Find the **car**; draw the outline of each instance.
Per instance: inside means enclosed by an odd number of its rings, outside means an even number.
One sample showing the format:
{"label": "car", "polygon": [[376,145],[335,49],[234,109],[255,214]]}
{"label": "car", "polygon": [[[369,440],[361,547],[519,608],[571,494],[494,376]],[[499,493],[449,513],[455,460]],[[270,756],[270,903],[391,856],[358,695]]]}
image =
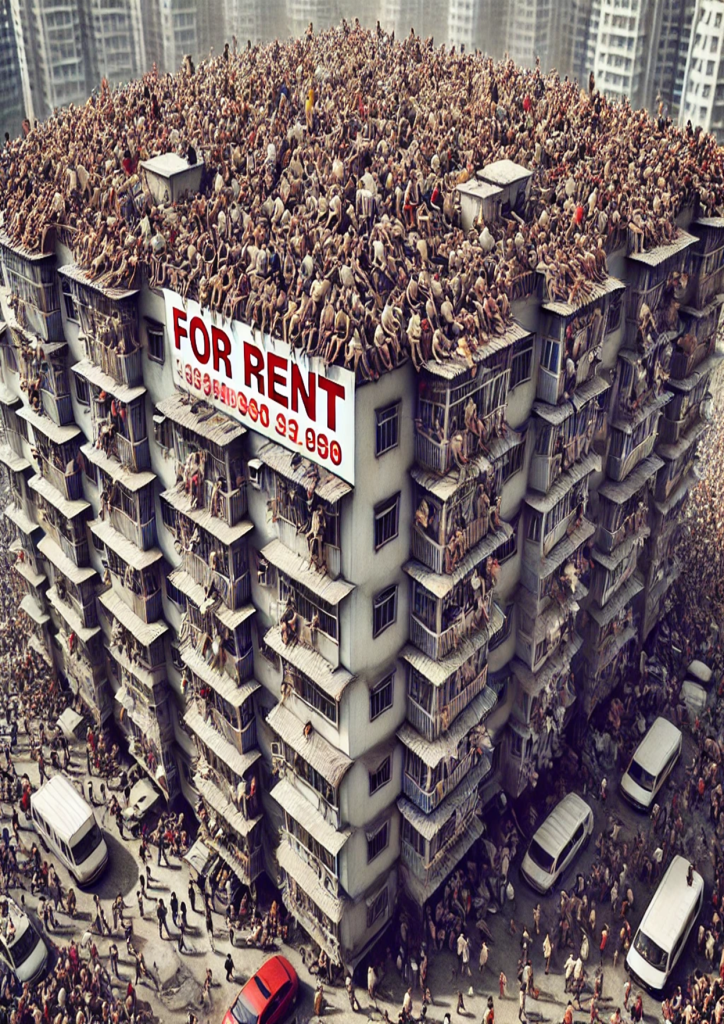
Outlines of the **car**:
{"label": "car", "polygon": [[223,1024],[281,1024],[296,1002],[299,989],[299,981],[295,970],[289,961],[282,955],[274,955],[269,959],[252,975],[239,992],[235,1001],[224,1016]]}
{"label": "car", "polygon": [[0,900],[0,960],[15,976],[20,983],[33,983],[39,979],[46,969],[48,958],[48,949],[27,915],[10,897],[3,896]]}
{"label": "car", "polygon": [[539,827],[532,839],[520,867],[520,874],[535,891],[546,895],[569,867],[580,850],[589,840],[593,830],[594,819],[592,809],[581,797],[574,793],[569,793],[558,804]]}

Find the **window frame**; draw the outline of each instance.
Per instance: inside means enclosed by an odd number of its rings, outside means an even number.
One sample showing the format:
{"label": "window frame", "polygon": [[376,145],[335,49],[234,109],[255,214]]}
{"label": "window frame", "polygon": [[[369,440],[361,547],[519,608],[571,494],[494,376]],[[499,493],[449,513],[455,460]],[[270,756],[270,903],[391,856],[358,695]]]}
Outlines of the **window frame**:
{"label": "window frame", "polygon": [[367,927],[370,928],[378,920],[388,914],[389,910],[389,892],[386,884],[375,897],[372,903],[367,909]]}
{"label": "window frame", "polygon": [[[392,584],[376,594],[373,599],[373,610],[372,633],[373,639],[377,638],[389,628],[396,623],[397,619],[399,586],[396,584]],[[390,618],[383,622],[381,620],[384,611],[391,603],[392,609],[392,613]],[[380,618],[378,622],[378,615]]]}
{"label": "window frame", "polygon": [[[396,669],[393,669],[380,679],[369,691],[370,715],[370,722],[377,720],[383,714],[394,706],[394,686]],[[380,695],[389,688],[389,703],[388,703],[374,711],[373,702],[377,699],[378,704],[382,703]]]}
{"label": "window frame", "polygon": [[[65,277],[61,275],[61,292],[64,301],[63,305],[66,322],[80,325],[80,321],[78,307],[69,282]],[[69,311],[69,304],[72,310],[73,316]]]}
{"label": "window frame", "polygon": [[[367,864],[372,863],[383,851],[389,847],[390,839],[390,822],[387,818],[374,832],[371,838],[367,838]],[[379,836],[384,836],[384,841],[382,845],[376,846]]]}
{"label": "window frame", "polygon": [[369,795],[372,796],[385,786],[390,783],[392,775],[391,759],[391,755],[387,755],[374,771],[368,772],[369,778]]}
{"label": "window frame", "polygon": [[[531,380],[533,375],[534,336],[532,335],[522,339],[514,345],[511,363],[511,369],[510,376],[509,391]],[[523,369],[523,375],[516,377],[516,367],[521,363],[525,364],[525,357],[527,357],[527,370]]]}
{"label": "window frame", "polygon": [[[380,551],[386,545],[399,537],[400,523],[400,508],[401,492],[399,491],[389,498],[377,503],[374,507],[373,511],[374,521],[374,548],[375,552]],[[388,536],[383,539],[379,539],[378,534],[378,528],[383,529],[380,525],[389,514],[394,514],[394,521],[393,532]]]}
{"label": "window frame", "polygon": [[78,373],[74,374],[75,380],[75,396],[78,403],[83,406],[90,406],[91,402],[90,387],[88,380]]}
{"label": "window frame", "polygon": [[[162,365],[165,363],[165,327],[163,323],[146,318],[147,351],[148,359]],[[158,339],[160,335],[160,354],[154,349],[151,338]]]}
{"label": "window frame", "polygon": [[[395,448],[399,447],[400,440],[399,435],[400,420],[401,399],[375,410],[376,440],[375,456],[378,458]],[[394,431],[394,441],[384,447],[380,447],[381,434]],[[394,427],[387,426],[394,423]]]}

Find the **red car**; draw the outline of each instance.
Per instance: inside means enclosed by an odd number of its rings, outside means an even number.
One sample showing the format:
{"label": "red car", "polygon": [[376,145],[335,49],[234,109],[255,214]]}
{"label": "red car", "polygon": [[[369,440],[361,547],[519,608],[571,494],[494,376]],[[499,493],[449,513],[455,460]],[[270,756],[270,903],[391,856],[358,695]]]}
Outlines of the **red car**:
{"label": "red car", "polygon": [[298,977],[292,965],[284,956],[276,955],[265,962],[241,989],[235,1001],[224,1017],[223,1024],[280,1024],[292,1008],[297,998],[299,987]]}

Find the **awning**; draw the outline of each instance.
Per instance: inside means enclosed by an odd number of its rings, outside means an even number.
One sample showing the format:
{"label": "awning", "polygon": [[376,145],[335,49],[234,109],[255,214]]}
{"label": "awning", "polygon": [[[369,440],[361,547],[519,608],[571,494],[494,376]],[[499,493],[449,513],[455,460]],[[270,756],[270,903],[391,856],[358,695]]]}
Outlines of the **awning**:
{"label": "awning", "polygon": [[46,596],[48,600],[65,622],[83,643],[87,643],[95,636],[100,633],[100,626],[88,628],[84,626],[80,617],[72,606],[60,600],[55,587],[51,587],[47,592]]}
{"label": "awning", "polygon": [[331,854],[337,856],[352,834],[352,829],[339,830],[326,820],[320,811],[285,777],[280,780],[271,792],[272,797],[292,819],[303,826],[305,830]]}
{"label": "awning", "polygon": [[301,891],[310,898],[328,919],[337,925],[343,917],[345,906],[344,901],[336,897],[326,889],[318,876],[317,872],[296,854],[288,840],[282,840],[277,850],[277,860],[281,868],[294,880]]}
{"label": "awning", "polygon": [[177,424],[195,433],[219,447],[224,447],[246,434],[246,428],[212,407],[202,400],[185,392],[179,391],[174,394],[156,403],[156,408],[165,416]]}
{"label": "awning", "polygon": [[444,476],[441,477],[415,464],[410,468],[410,474],[417,483],[444,503],[450,498],[462,487],[469,484],[482,474],[486,474],[493,471],[493,466],[486,456],[479,454],[469,459],[465,474],[461,474],[460,470],[456,467]]}
{"label": "awning", "polygon": [[143,551],[132,541],[128,539],[111,525],[110,520],[96,519],[89,524],[92,533],[125,562],[138,572],[148,568],[164,557],[159,548],[155,547]]}
{"label": "awning", "polygon": [[513,529],[508,523],[502,522],[498,531],[488,533],[482,541],[467,552],[452,574],[438,574],[416,560],[411,560],[402,567],[405,572],[438,598],[443,598],[484,560],[491,555],[513,535]]}
{"label": "awning", "polygon": [[129,608],[118,594],[112,590],[108,590],[98,596],[101,603],[110,614],[120,621],[123,626],[143,645],[148,646],[168,631],[168,625],[163,621],[151,623],[146,623]]}
{"label": "awning", "polygon": [[215,858],[216,854],[207,847],[201,839],[197,839],[183,858],[189,865],[192,870],[195,871],[197,876],[204,875],[211,863]]}
{"label": "awning", "polygon": [[117,382],[115,378],[89,360],[84,360],[71,367],[72,371],[119,400],[124,403],[130,403],[144,395],[147,391],[144,386],[130,386]]}
{"label": "awning", "polygon": [[258,748],[245,754],[241,753],[210,724],[206,722],[194,704],[187,709],[183,721],[196,735],[206,747],[212,751],[241,779],[262,755]]}
{"label": "awning", "polygon": [[39,494],[67,519],[72,519],[91,508],[90,503],[84,500],[70,500],[65,498],[60,491],[56,488],[39,473],[28,480],[28,486]]}
{"label": "awning", "polygon": [[17,410],[16,414],[27,422],[37,431],[47,437],[56,444],[63,444],[72,440],[82,434],[81,428],[74,424],[59,427],[49,416],[39,414],[28,406],[24,406]]}
{"label": "awning", "polygon": [[68,579],[76,585],[80,585],[93,577],[97,576],[96,570],[91,567],[78,567],[63,551],[50,536],[46,535],[39,541],[37,546],[40,553],[45,557]]}
{"label": "awning", "polygon": [[136,472],[122,465],[120,461],[114,457],[109,456],[101,449],[89,443],[81,446],[81,451],[88,460],[103,471],[115,482],[120,484],[131,492],[135,492],[152,483],[156,478],[156,474],[149,471]]}
{"label": "awning", "polygon": [[36,624],[41,626],[50,621],[50,616],[44,612],[34,597],[30,594],[26,594],[23,598],[19,605],[20,609],[26,613]]}
{"label": "awning", "polygon": [[175,487],[164,491],[159,496],[166,500],[169,504],[222,543],[230,546],[253,530],[253,524],[248,520],[243,520],[231,527],[221,517],[212,516],[209,510],[205,508],[200,509],[192,507],[192,498],[185,490],[182,482]]}
{"label": "awning", "polygon": [[294,460],[295,453],[273,442],[268,442],[255,454],[268,467],[304,489],[313,487],[315,495],[322,500],[333,504],[354,490],[352,486],[326,469],[303,458],[297,464]]}
{"label": "awning", "polygon": [[347,670],[341,667],[335,668],[320,654],[300,641],[296,643],[284,644],[279,626],[275,626],[264,635],[264,642],[283,659],[309,678],[334,700],[339,701],[344,691],[355,676]]}
{"label": "awning", "polygon": [[237,685],[231,677],[224,672],[213,669],[188,642],[180,649],[180,656],[186,666],[197,676],[228,702],[232,707],[239,708],[260,688],[260,684],[253,679]]}
{"label": "awning", "polygon": [[640,463],[622,482],[615,482],[607,480],[599,487],[598,494],[617,504],[622,504],[626,502],[650,480],[664,465],[664,461],[656,455],[651,455]]}
{"label": "awning", "polygon": [[601,459],[599,455],[592,453],[561,475],[545,495],[538,495],[531,492],[527,492],[524,499],[526,503],[539,512],[546,513],[552,510],[559,501],[578,483],[592,473],[600,471],[601,467]]}
{"label": "awning", "polygon": [[309,735],[305,735],[305,724],[281,703],[276,705],[269,713],[266,720],[269,727],[297,754],[319,773],[333,788],[337,788],[354,762],[345,754],[336,748],[313,729]]}
{"label": "awning", "polygon": [[494,688],[486,686],[478,696],[474,698],[465,710],[457,716],[445,732],[436,740],[428,741],[415,730],[409,723],[405,722],[397,732],[398,739],[430,768],[434,769],[441,761],[457,757],[459,745],[472,729],[481,724],[497,703],[498,696]]}
{"label": "awning", "polygon": [[71,707],[67,707],[59,718],[57,723],[65,735],[70,739],[78,739],[77,729],[84,724],[83,716],[79,714]]}
{"label": "awning", "polygon": [[40,528],[39,524],[33,522],[26,514],[23,509],[13,503],[5,507],[4,513],[8,519],[12,522],[27,536],[31,534],[36,530]]}
{"label": "awning", "polygon": [[24,561],[16,560],[13,564],[14,570],[26,580],[32,587],[37,588],[46,580],[46,575],[36,572],[28,561]]}
{"label": "awning", "polygon": [[274,540],[263,548],[260,553],[268,562],[294,581],[307,588],[318,597],[331,605],[336,606],[355,589],[355,585],[341,578],[334,580],[329,575],[320,573],[315,567],[311,566],[308,559],[304,559],[288,548],[279,540]]}
{"label": "awning", "polygon": [[194,775],[194,783],[197,790],[215,814],[219,816],[241,837],[246,837],[261,820],[262,816],[258,815],[253,818],[246,818],[227,798],[221,790],[212,780],[202,778],[199,772]]}
{"label": "awning", "polygon": [[22,456],[18,455],[10,445],[3,443],[0,447],[0,462],[13,472],[22,472],[31,468],[31,463]]}

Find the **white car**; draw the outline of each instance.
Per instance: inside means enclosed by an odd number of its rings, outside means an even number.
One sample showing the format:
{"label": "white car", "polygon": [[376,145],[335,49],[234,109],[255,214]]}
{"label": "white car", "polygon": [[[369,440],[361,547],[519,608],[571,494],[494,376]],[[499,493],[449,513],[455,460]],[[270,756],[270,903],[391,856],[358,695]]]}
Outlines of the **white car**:
{"label": "white car", "polygon": [[522,876],[537,891],[546,895],[574,859],[593,831],[593,813],[589,805],[576,794],[570,793],[563,798],[537,830],[523,859],[520,870]]}
{"label": "white car", "polygon": [[17,904],[10,897],[3,897],[0,901],[0,959],[10,970],[21,983],[34,982],[41,976],[46,967],[48,959],[48,950],[46,944],[35,929],[29,918]]}

